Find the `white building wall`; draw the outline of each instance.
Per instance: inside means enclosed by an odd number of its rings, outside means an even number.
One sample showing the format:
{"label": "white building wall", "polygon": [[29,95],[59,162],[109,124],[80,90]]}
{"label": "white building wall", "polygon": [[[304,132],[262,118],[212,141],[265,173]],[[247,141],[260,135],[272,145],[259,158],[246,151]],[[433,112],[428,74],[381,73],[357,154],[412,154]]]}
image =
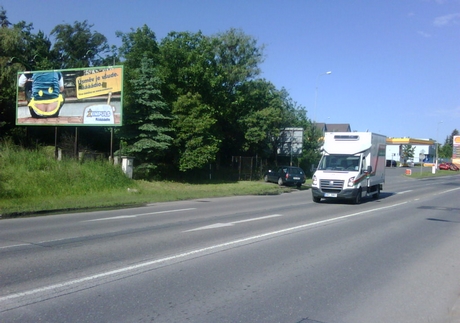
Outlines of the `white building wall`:
{"label": "white building wall", "polygon": [[[418,162],[423,162],[424,157],[428,159],[424,161],[432,162],[434,160],[435,150],[433,145],[411,145],[415,147],[414,154],[413,162],[417,163]],[[401,145],[388,145],[387,143],[386,150],[386,160],[394,160],[398,162],[403,162],[400,155],[401,151]],[[422,157],[422,159],[419,158]]]}

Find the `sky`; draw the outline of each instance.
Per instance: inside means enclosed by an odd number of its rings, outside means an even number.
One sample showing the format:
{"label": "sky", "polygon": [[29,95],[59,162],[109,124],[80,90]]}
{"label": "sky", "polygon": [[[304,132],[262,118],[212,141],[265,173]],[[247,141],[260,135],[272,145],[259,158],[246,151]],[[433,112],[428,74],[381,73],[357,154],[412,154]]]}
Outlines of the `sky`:
{"label": "sky", "polygon": [[260,65],[262,72],[261,77],[271,82],[279,89],[285,88],[296,103],[307,110],[307,117],[314,121],[332,124],[341,123],[350,124],[352,131],[370,131],[397,138],[402,137],[434,139],[443,144],[454,129],[460,130],[460,0],[226,0],[131,0],[127,1],[89,0],[72,1],[62,0],[0,0],[10,22],[15,23],[23,20],[34,25],[34,32],[43,31],[47,36],[57,24],[88,21],[93,30],[106,36],[110,45],[121,45],[115,34],[118,30],[125,33],[147,24],[160,42],[169,32],[201,32],[210,36],[235,28],[256,39],[259,46],[264,46],[264,62]]}

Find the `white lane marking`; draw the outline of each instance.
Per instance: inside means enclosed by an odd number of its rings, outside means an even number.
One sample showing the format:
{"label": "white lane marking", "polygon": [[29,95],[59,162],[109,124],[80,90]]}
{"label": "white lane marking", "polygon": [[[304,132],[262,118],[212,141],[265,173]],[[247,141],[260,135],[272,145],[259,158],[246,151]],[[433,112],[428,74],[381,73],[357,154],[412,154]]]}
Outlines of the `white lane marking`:
{"label": "white lane marking", "polygon": [[279,217],[283,215],[279,214],[272,214],[274,215],[270,215],[261,217],[253,218],[237,221],[232,222],[230,223],[235,224],[249,222],[255,221],[262,220],[275,217]]}
{"label": "white lane marking", "polygon": [[[83,221],[81,222],[92,222],[97,221],[114,220],[130,218],[133,218],[141,216],[150,215],[161,214],[187,211],[197,209],[195,208],[188,208],[184,209],[179,209],[163,211],[153,212],[140,214],[130,215],[125,215],[113,217],[96,219]],[[43,244],[61,241],[79,238],[77,237],[72,237],[70,238],[65,238],[52,240],[40,241],[36,243],[19,244],[15,245],[6,246],[0,247],[0,249],[4,249],[25,246],[38,245]]]}
{"label": "white lane marking", "polygon": [[270,215],[261,217],[253,218],[237,221],[225,223],[217,223],[206,226],[201,227],[189,230],[183,231],[183,233],[185,232],[189,232],[203,230],[219,228],[224,227],[233,226],[236,224],[261,220],[269,219],[270,218],[283,216],[280,214],[272,214],[274,215]]}
{"label": "white lane marking", "polygon": [[219,244],[167,257],[121,268],[114,270],[73,280],[26,291],[0,297],[0,303],[10,300],[56,289],[78,284],[127,272],[169,261],[187,257],[193,255],[211,251],[220,248],[232,246],[267,237],[282,234],[293,231],[327,223],[329,223],[363,214],[400,206],[409,202],[403,202],[392,205],[355,213],[338,217],[320,221],[297,226],[270,232],[224,243]]}
{"label": "white lane marking", "polygon": [[112,217],[102,218],[89,220],[83,221],[81,222],[90,222],[99,221],[114,220],[130,218],[134,218],[147,215],[163,214],[168,213],[180,212],[194,210],[197,208],[188,208],[184,209],[179,209],[162,211],[139,214],[129,215],[124,215]]}
{"label": "white lane marking", "polygon": [[449,192],[455,191],[460,189],[460,188],[454,188],[452,189],[447,190],[443,191],[441,191],[434,194],[437,195],[443,194]]}
{"label": "white lane marking", "polygon": [[412,190],[406,190],[408,191],[404,191],[396,193],[397,194],[403,194],[408,193],[414,191]]}
{"label": "white lane marking", "polygon": [[19,244],[6,246],[0,247],[0,249],[4,249],[18,247],[24,246],[28,246],[32,245],[29,243],[25,243],[27,244]]}

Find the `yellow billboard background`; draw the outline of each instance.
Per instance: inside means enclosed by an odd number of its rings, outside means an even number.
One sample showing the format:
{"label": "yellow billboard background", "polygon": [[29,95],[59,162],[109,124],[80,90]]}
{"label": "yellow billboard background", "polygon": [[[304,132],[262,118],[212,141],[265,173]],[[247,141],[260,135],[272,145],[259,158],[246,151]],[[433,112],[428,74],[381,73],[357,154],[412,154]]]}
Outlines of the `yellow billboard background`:
{"label": "yellow billboard background", "polygon": [[77,98],[81,99],[103,95],[116,92],[120,92],[122,88],[122,68],[114,68],[114,69],[87,75],[81,76],[76,78],[77,86]]}

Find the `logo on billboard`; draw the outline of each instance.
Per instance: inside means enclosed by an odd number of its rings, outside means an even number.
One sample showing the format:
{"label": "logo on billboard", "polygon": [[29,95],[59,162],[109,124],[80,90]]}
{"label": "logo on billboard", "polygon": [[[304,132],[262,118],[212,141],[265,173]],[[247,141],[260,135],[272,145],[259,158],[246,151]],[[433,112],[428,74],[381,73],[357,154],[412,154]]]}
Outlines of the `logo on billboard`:
{"label": "logo on billboard", "polygon": [[114,124],[115,120],[114,119],[114,114],[115,108],[110,105],[93,105],[85,108],[84,115],[83,124]]}

